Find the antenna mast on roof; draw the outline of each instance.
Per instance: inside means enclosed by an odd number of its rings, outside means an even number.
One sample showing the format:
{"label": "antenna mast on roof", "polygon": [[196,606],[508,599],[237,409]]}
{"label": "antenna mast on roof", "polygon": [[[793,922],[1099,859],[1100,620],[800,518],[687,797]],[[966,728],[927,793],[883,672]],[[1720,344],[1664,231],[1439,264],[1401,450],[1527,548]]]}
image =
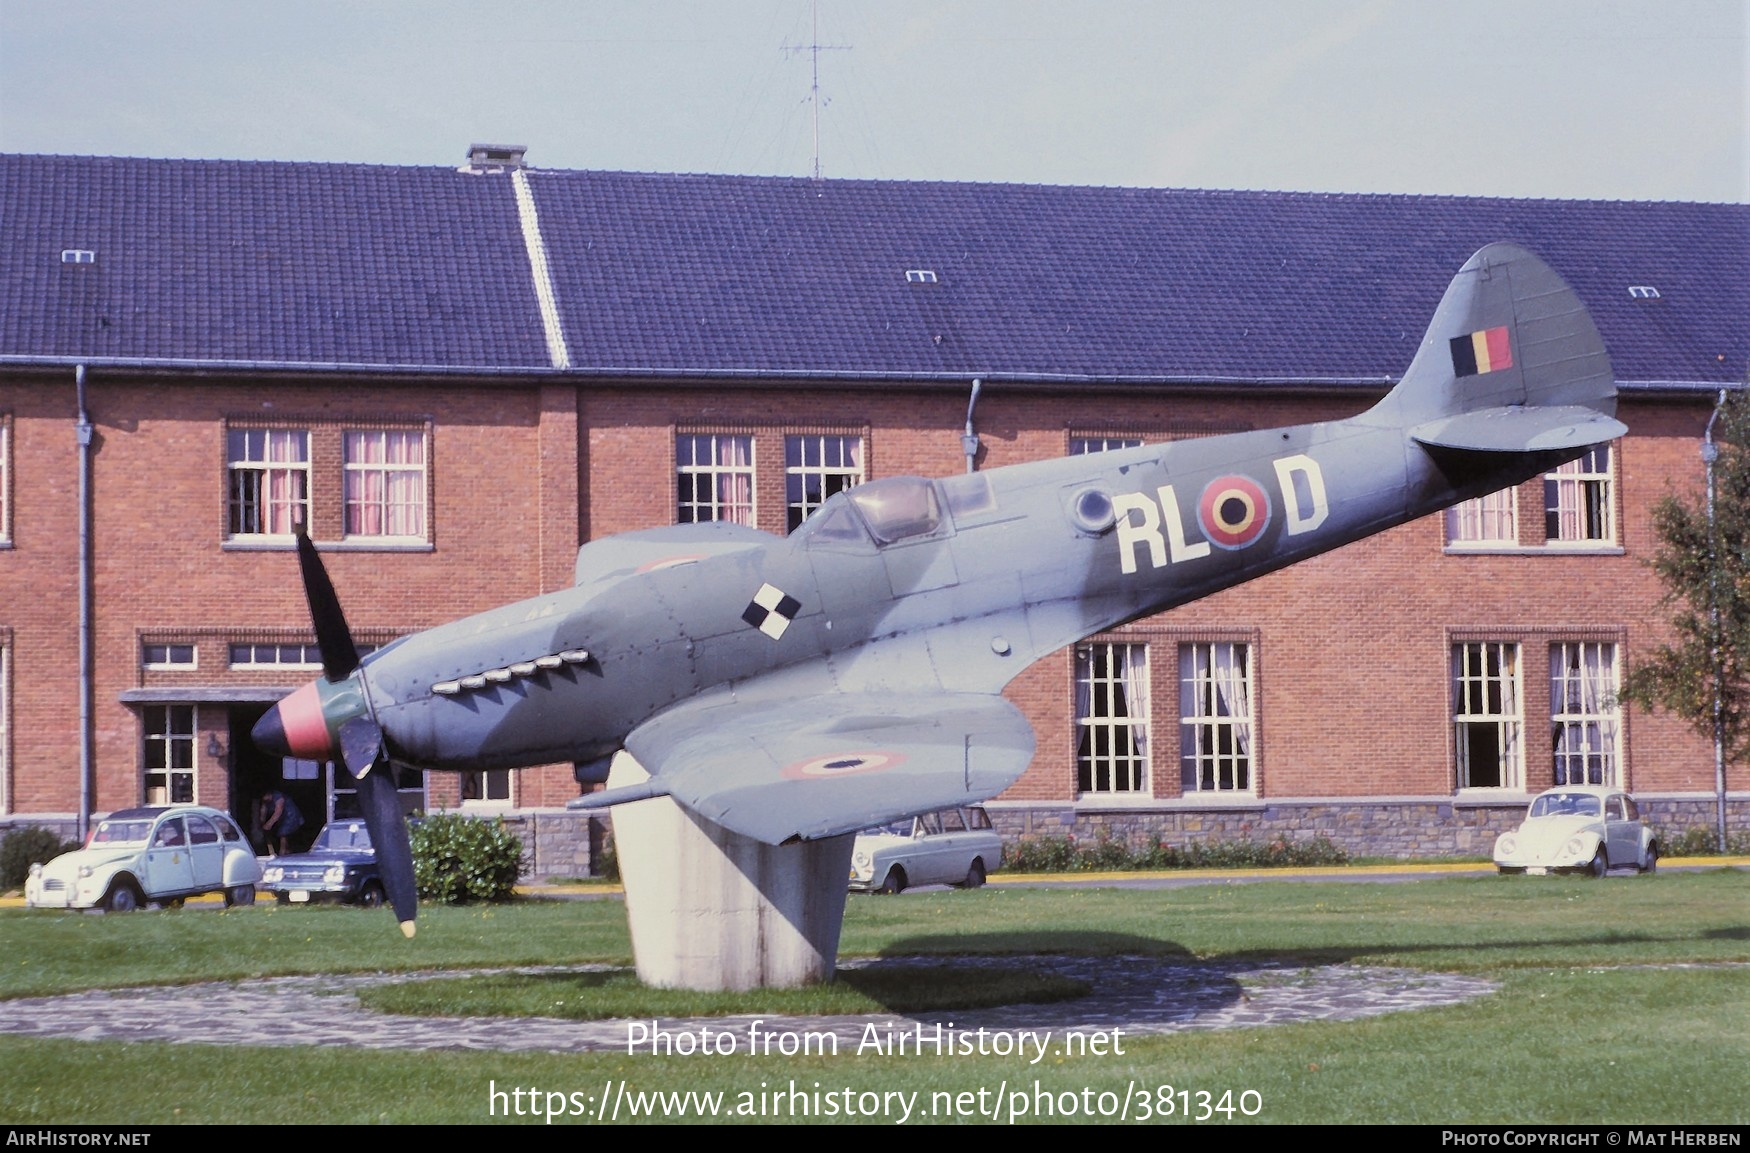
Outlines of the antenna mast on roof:
{"label": "antenna mast on roof", "polygon": [[813,28],[810,44],[794,46],[782,45],[780,50],[788,54],[806,51],[811,55],[812,75],[810,102],[812,106],[813,154],[812,173],[813,181],[821,181],[820,148],[820,117],[821,103],[819,87],[819,55],[821,51],[850,50],[850,45],[824,45],[819,42],[818,25],[818,0],[811,3]]}

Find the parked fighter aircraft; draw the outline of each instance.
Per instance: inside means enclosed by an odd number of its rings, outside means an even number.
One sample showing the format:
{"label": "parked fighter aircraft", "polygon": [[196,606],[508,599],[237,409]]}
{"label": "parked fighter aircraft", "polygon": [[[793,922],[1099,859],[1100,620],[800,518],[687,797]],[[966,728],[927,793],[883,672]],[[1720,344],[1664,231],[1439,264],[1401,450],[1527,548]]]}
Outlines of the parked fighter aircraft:
{"label": "parked fighter aircraft", "polygon": [[683,524],[600,539],[579,550],[575,585],[403,638],[360,660],[314,547],[299,541],[325,675],[272,708],[253,733],[263,750],[310,759],[342,758],[356,773],[397,916],[411,935],[414,901],[410,856],[390,773],[372,771],[384,758],[426,769],[473,770],[603,758],[624,747],[652,774],[647,784],[596,794],[585,803],[607,805],[661,794],[728,830],[771,844],[833,836],[910,814],[994,796],[1019,777],[1034,753],[1032,730],[1001,689],[1033,661],[1097,632],[1198,598],[1461,501],[1530,478],[1621,434],[1610,362],[1585,307],[1547,266],[1524,250],[1498,243],[1476,253],[1455,276],[1403,381],[1373,408],[1351,419],[1046,460],[938,479],[883,477],[832,497],[788,538],[725,523]]}

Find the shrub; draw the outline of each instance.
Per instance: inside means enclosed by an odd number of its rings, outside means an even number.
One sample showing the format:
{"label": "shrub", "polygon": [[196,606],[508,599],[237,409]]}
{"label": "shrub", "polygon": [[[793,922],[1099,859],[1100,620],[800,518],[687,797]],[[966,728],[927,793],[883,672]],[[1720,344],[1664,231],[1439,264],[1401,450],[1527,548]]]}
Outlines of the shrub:
{"label": "shrub", "polygon": [[29,866],[34,863],[45,863],[54,857],[81,847],[76,840],[64,841],[50,829],[35,826],[12,829],[0,843],[0,890],[7,890],[22,885],[28,874]]}
{"label": "shrub", "polygon": [[498,819],[485,820],[452,814],[426,816],[410,830],[416,884],[420,898],[458,905],[473,901],[509,901],[522,868],[523,850],[521,841]]}
{"label": "shrub", "polygon": [[[1669,828],[1656,828],[1655,835],[1662,857],[1707,857],[1720,855],[1717,826],[1691,825],[1680,834]],[[1727,855],[1750,855],[1750,834],[1727,829]]]}
{"label": "shrub", "polygon": [[1305,841],[1291,841],[1281,838],[1266,842],[1237,840],[1171,845],[1157,838],[1140,849],[1120,839],[1104,835],[1091,844],[1077,842],[1074,837],[1044,837],[1028,839],[1006,847],[1005,868],[1022,872],[1052,872],[1267,867],[1298,867],[1346,864],[1349,858],[1343,849],[1323,836]]}

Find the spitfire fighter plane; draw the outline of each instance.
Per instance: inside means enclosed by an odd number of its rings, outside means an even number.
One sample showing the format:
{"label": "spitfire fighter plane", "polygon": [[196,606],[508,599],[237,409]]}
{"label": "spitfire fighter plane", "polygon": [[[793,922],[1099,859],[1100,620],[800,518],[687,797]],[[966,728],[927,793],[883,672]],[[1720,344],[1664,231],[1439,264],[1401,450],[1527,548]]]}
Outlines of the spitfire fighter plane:
{"label": "spitfire fighter plane", "polygon": [[1035,750],[1030,725],[1001,690],[1031,663],[1087,636],[1207,595],[1476,496],[1528,479],[1620,435],[1611,365],[1587,310],[1553,271],[1524,249],[1495,243],[1474,254],[1452,281],[1404,378],[1380,403],[1354,418],[1020,464],[938,479],[883,477],[834,496],[786,538],[723,522],[676,525],[591,541],[578,552],[575,585],[402,638],[360,660],[314,546],[298,541],[325,674],[270,709],[253,733],[264,751],[315,760],[341,759],[356,774],[397,917],[410,935],[415,902],[407,838],[387,761],[433,770],[477,770],[607,758],[623,748],[649,771],[649,781],[584,797],[585,807],[666,795],[697,817],[767,845],[832,837],[913,813],[993,797],[1021,776]]}

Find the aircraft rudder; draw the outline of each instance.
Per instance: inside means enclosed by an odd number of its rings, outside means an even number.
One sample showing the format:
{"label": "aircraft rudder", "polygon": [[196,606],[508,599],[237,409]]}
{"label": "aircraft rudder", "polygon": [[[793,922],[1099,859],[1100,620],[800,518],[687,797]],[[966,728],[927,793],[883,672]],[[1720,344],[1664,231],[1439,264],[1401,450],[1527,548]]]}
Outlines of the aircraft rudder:
{"label": "aircraft rudder", "polygon": [[1510,243],[1493,243],[1477,251],[1455,275],[1434,314],[1417,354],[1399,384],[1375,410],[1375,414],[1406,427],[1463,413],[1520,407],[1585,407],[1606,418],[1614,414],[1616,391],[1608,354],[1584,304],[1555,271],[1531,252]]}

